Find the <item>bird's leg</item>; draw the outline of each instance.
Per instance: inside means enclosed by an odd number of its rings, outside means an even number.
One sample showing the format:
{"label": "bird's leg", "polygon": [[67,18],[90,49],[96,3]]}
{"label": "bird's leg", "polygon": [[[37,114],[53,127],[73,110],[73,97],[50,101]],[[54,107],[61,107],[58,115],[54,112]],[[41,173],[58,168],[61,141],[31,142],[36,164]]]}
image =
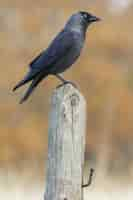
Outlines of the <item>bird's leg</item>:
{"label": "bird's leg", "polygon": [[55,74],[56,77],[61,81],[63,81],[61,82],[63,83],[56,87],[58,88],[66,84],[70,84],[74,86],[76,88],[77,88],[76,84],[70,81],[64,79],[63,75],[59,74]]}
{"label": "bird's leg", "polygon": [[56,74],[56,76],[59,80],[63,82],[63,85],[66,81],[67,82],[64,78],[63,75],[59,74]]}

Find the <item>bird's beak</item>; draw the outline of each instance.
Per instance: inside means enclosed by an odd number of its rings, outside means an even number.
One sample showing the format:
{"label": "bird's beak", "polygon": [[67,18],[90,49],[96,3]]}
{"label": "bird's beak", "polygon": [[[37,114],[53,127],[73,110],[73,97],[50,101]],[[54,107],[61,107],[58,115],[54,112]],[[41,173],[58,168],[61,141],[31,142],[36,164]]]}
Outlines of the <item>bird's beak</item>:
{"label": "bird's beak", "polygon": [[93,15],[90,19],[91,22],[95,22],[100,21],[102,20],[98,17],[94,16]]}

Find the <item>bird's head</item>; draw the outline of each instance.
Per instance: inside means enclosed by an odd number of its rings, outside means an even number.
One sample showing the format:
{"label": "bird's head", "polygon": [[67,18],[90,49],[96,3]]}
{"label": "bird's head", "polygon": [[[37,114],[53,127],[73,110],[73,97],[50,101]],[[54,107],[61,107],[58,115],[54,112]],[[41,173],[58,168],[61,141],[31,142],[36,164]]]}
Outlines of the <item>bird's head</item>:
{"label": "bird's head", "polygon": [[87,12],[83,11],[80,11],[72,15],[68,21],[67,25],[72,27],[73,28],[81,28],[85,30],[86,30],[88,26],[94,22],[100,21],[101,20],[100,18],[93,15]]}
{"label": "bird's head", "polygon": [[78,16],[79,14],[82,22],[83,23],[88,25],[94,22],[100,21],[101,19],[100,18],[93,15],[87,12],[81,11],[78,13]]}

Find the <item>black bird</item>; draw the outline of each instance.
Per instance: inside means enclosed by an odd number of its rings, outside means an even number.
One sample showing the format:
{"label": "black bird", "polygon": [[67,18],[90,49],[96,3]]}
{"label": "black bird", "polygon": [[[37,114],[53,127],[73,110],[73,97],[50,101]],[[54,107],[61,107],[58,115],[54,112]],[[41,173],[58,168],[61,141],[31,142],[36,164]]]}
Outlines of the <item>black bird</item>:
{"label": "black bird", "polygon": [[21,81],[13,88],[13,92],[14,91],[18,88],[31,81],[32,81],[31,84],[23,97],[20,102],[21,103],[28,99],[28,98],[32,92],[42,79],[46,78],[49,75],[54,75],[64,83],[62,84],[71,83],[70,81],[65,80],[61,74],[63,72],[71,66],[77,59],[80,55],[85,40],[86,32],[86,31],[89,25],[93,22],[99,21],[101,19],[91,14],[86,12],[81,11],[72,15],[68,21],[63,29],[56,37],[51,43],[47,49],[45,50],[32,61],[29,65],[29,71],[22,81],[21,79]]}

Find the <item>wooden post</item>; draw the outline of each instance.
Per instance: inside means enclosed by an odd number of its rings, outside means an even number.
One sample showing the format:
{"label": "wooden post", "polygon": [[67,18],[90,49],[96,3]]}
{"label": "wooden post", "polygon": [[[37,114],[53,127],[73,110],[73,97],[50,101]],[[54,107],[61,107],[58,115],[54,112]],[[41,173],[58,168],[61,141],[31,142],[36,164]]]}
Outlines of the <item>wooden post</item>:
{"label": "wooden post", "polygon": [[83,200],[82,191],[82,181],[84,160],[85,144],[86,115],[86,105],[84,97],[79,93],[79,91],[69,84],[66,85],[62,86],[55,90],[52,96],[51,109],[49,122],[48,143],[48,158],[47,165],[46,186],[46,190],[44,200]]}

